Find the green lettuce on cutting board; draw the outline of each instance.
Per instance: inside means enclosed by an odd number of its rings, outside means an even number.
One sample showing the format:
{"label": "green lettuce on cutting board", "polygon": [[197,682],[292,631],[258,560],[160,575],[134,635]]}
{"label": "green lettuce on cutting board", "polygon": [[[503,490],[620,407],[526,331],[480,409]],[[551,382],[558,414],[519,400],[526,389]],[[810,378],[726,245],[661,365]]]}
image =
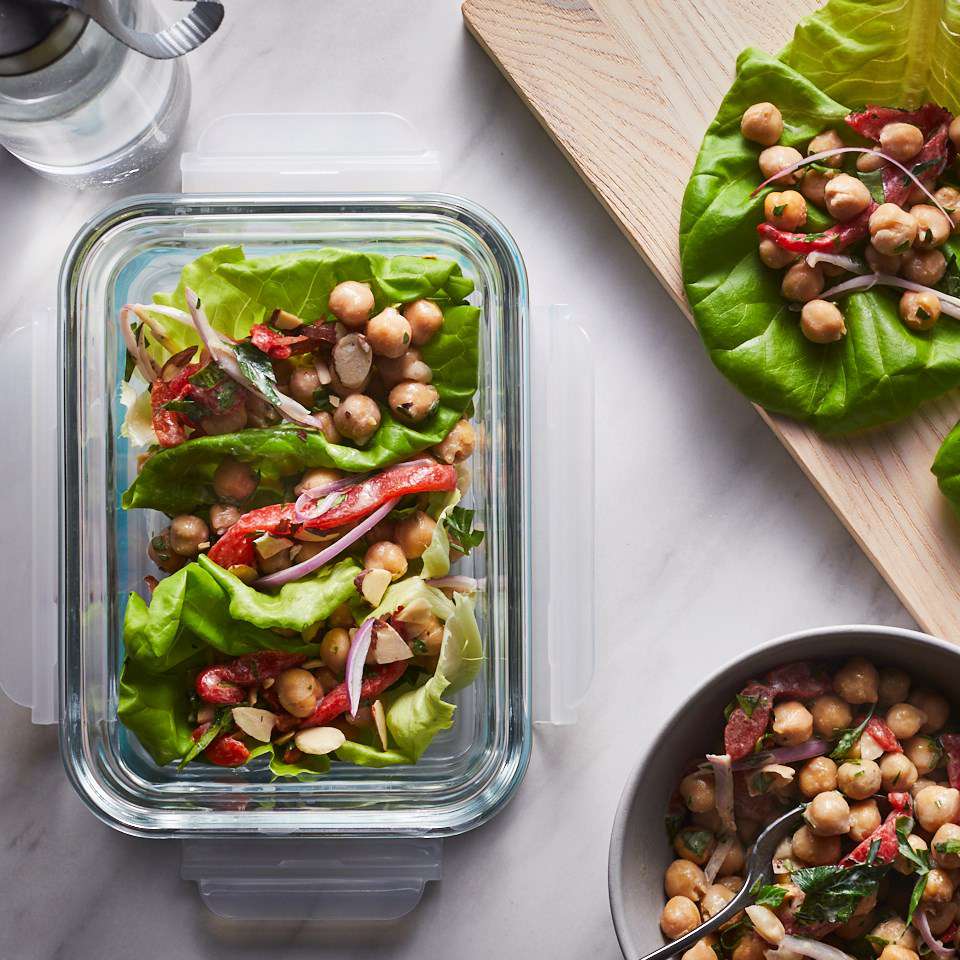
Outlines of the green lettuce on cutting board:
{"label": "green lettuce on cutting board", "polygon": [[[832,0],[821,10],[800,23],[792,41],[777,58],[749,48],[738,59],[736,77],[705,137],[682,202],[680,244],[683,283],[700,333],[713,362],[742,393],[767,409],[805,421],[826,434],[843,434],[902,418],[923,402],[960,384],[960,323],[944,316],[933,330],[922,334],[907,329],[899,318],[896,296],[882,289],[852,294],[842,302],[849,334],[842,340],[828,345],[812,344],[799,329],[799,313],[790,310],[780,291],[780,275],[759,262],[756,226],[762,219],[763,193],[752,199],[749,194],[763,180],[756,163],[761,147],[741,137],[739,120],[746,107],[761,101],[773,101],[782,111],[785,130],[780,142],[804,151],[810,138],[831,127],[852,143],[856,139],[843,117],[870,102],[911,108],[931,99],[954,111],[960,108],[960,47],[951,33],[960,33],[960,6],[931,0]],[[960,250],[954,239],[943,250],[947,257]]]}

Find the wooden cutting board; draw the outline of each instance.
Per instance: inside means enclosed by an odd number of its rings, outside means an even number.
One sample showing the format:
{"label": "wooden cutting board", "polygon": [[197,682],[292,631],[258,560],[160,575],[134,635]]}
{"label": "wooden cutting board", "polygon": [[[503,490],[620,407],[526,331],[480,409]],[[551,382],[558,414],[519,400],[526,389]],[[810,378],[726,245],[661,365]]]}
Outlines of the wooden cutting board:
{"label": "wooden cutting board", "polygon": [[[681,284],[677,238],[681,197],[702,137],[732,79],[736,56],[747,45],[776,53],[786,44],[797,21],[819,5],[813,0],[465,0],[462,11],[470,31],[503,72],[690,320]],[[960,390],[895,425],[845,440],[826,440],[794,421],[759,411],[921,626],[930,632],[960,644],[960,528],[929,470],[942,439],[960,418]]]}

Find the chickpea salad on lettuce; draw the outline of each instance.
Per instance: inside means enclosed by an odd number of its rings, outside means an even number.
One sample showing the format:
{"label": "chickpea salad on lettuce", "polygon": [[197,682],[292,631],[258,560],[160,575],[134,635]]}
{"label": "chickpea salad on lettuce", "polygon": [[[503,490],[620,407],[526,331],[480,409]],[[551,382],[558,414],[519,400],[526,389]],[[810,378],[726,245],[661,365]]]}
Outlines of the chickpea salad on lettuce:
{"label": "chickpea salad on lettuce", "polygon": [[728,904],[745,883],[745,849],[766,826],[800,801],[805,806],[802,826],[781,842],[772,862],[774,883],[752,887],[753,904],[686,952],[683,960],[872,960],[914,960],[933,954],[941,960],[956,956],[958,941],[957,884],[960,854],[960,735],[950,703],[942,693],[918,685],[906,671],[857,658],[838,664],[798,662],[785,665],[746,685],[726,708],[721,751],[690,764],[668,806],[667,829],[676,858],[664,873],[666,900],[659,922],[668,940],[692,932]]}
{"label": "chickpea salad on lettuce", "polygon": [[466,301],[474,286],[453,261],[430,257],[390,257],[326,248],[248,259],[241,247],[219,247],[185,266],[177,290],[122,309],[119,319],[128,357],[120,396],[127,413],[121,434],[144,451],[122,505],[165,513],[146,548],[158,574],[146,577],[146,597],[131,592],[123,619],[125,656],[119,683],[119,718],[158,764],[198,762],[237,768],[264,756],[274,775],[307,778],[326,773],[332,760],[374,767],[416,763],[437,733],[452,726],[455,706],[446,698],[474,681],[484,657],[474,610],[478,581],[451,572],[451,563],[483,542],[472,511],[459,504],[470,482],[466,463],[477,441],[470,417],[478,379],[479,309]]}
{"label": "chickpea salad on lettuce", "polygon": [[739,57],[736,77],[704,139],[683,200],[680,241],[683,281],[697,326],[714,363],[748,398],[770,410],[807,421],[826,434],[842,434],[902,418],[924,401],[960,385],[960,247],[954,230],[960,221],[960,172],[957,167],[960,97],[954,41],[960,18],[953,6],[931,0],[833,0],[798,26],[792,41],[776,58],[750,48]]}

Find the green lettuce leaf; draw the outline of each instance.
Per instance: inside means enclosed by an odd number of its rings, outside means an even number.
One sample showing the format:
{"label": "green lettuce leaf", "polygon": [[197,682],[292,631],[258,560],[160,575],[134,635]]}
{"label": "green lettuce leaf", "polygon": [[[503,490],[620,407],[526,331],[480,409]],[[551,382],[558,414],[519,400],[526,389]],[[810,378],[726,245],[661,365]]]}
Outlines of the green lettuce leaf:
{"label": "green lettuce leaf", "polygon": [[473,597],[460,593],[455,593],[453,598],[454,610],[445,622],[444,633],[437,670],[448,682],[447,692],[452,693],[469,686],[477,677],[483,661],[482,641],[475,615],[475,601]]}
{"label": "green lettuce leaf", "polygon": [[932,467],[932,471],[936,478],[941,491],[950,503],[959,520],[960,518],[960,422],[950,432],[944,440],[937,454]]}
{"label": "green lettuce leaf", "polygon": [[459,490],[455,489],[446,497],[445,505],[436,517],[436,525],[433,532],[430,543],[422,555],[422,577],[428,579],[446,576],[450,568],[450,544],[446,529],[446,521],[449,513],[460,500],[462,495]]}
{"label": "green lettuce leaf", "polygon": [[349,559],[342,560],[303,579],[283,585],[277,594],[263,593],[246,584],[202,554],[197,562],[219,585],[228,597],[229,615],[236,619],[265,629],[282,628],[302,631],[318,621],[327,619],[336,608],[356,595],[354,579],[362,570],[357,563]]}
{"label": "green lettuce leaf", "polygon": [[[328,756],[316,756],[304,754],[296,763],[288,763],[282,759],[284,747],[274,747],[269,766],[272,773],[277,777],[291,777],[303,781],[309,781],[317,778],[328,772],[330,768],[330,760]],[[265,745],[269,749],[270,745]]]}
{"label": "green lettuce leaf", "polygon": [[384,751],[368,745],[348,740],[336,752],[337,760],[357,765],[378,768],[400,765],[409,765],[415,761],[400,751],[392,749]]}
{"label": "green lettuce leaf", "polygon": [[158,765],[164,765],[185,755],[192,745],[192,725],[188,720],[189,710],[187,672],[186,668],[160,675],[151,673],[129,658],[124,664],[118,683],[118,717],[127,729],[136,736]]}
{"label": "green lettuce leaf", "polygon": [[[785,127],[781,143],[804,150],[810,138],[830,127],[851,139],[843,119],[852,107],[871,101],[898,105],[904,98],[875,74],[888,69],[888,58],[900,57],[901,39],[910,34],[912,20],[925,17],[928,4],[917,0],[877,5],[890,8],[890,18],[881,18],[865,0],[834,0],[802,24],[780,60],[750,48],[738,58],[736,79],[707,131],[682,203],[680,235],[682,278],[700,334],[713,362],[742,393],[765,408],[807,421],[826,434],[842,434],[901,418],[924,401],[960,384],[960,324],[945,316],[931,332],[917,333],[905,328],[898,315],[898,296],[886,289],[851,294],[843,303],[848,335],[836,344],[813,345],[801,334],[798,316],[780,295],[780,272],[766,269],[758,259],[756,226],[762,218],[762,196],[749,198],[761,178],[756,164],[760,147],[743,139],[738,125],[744,109],[757,101],[774,101],[782,111]],[[899,71],[919,70],[927,52],[919,47],[910,64],[896,60]],[[905,92],[935,90],[926,79],[904,84]],[[947,256],[958,247],[952,240]]]}
{"label": "green lettuce leaf", "polygon": [[387,713],[386,722],[390,734],[402,752],[416,762],[438,733],[451,727],[456,706],[441,699],[442,695],[450,684],[439,671],[420,687],[401,696],[394,702]]}
{"label": "green lettuce leaf", "polygon": [[284,498],[284,480],[298,475],[308,468],[325,467],[357,472],[379,469],[439,443],[465,412],[478,385],[479,309],[462,305],[446,308],[443,330],[420,350],[425,361],[431,366],[441,403],[435,413],[426,423],[414,428],[398,423],[385,408],[381,426],[364,449],[329,443],[322,434],[288,425],[199,438],[153,454],[122,498],[124,508],[153,508],[171,515],[188,512],[216,501],[211,480],[218,465],[228,455],[251,464],[261,474],[259,495],[264,503]]}
{"label": "green lettuce leaf", "polygon": [[381,618],[391,613],[401,606],[405,606],[418,599],[424,600],[434,615],[445,622],[454,612],[453,602],[439,589],[429,586],[419,577],[408,577],[389,586],[379,606],[368,615],[373,618]]}

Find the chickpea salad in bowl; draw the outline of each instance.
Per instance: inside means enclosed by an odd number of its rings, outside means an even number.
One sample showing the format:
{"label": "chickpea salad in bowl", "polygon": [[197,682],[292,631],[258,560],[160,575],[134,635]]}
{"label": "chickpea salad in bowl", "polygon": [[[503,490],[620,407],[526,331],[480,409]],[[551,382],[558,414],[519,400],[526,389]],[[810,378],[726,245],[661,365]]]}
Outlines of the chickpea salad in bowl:
{"label": "chickpea salad in bowl", "polygon": [[451,564],[483,542],[472,511],[460,503],[469,486],[468,461],[477,440],[470,418],[478,377],[479,309],[466,301],[474,286],[453,261],[430,257],[389,257],[328,248],[249,259],[240,247],[218,247],[184,267],[177,290],[122,308],[119,319],[127,352],[122,437],[145,450],[121,505],[164,514],[145,548],[158,573],[146,578],[145,595],[130,593],[124,619],[125,657],[119,683],[119,718],[156,762],[241,767],[261,757],[275,776],[310,778],[328,771],[331,759],[371,767],[416,763],[437,733],[452,726],[455,707],[448,697],[473,682],[483,661],[482,643],[474,612],[478,581],[451,571]]}
{"label": "chickpea salad in bowl", "polygon": [[804,803],[803,825],[782,841],[771,863],[775,882],[751,888],[753,904],[687,951],[684,960],[794,960],[802,956],[820,960],[880,957],[884,960],[917,960],[921,955],[955,956],[960,858],[960,732],[949,701],[938,691],[916,686],[909,673],[897,668],[878,668],[860,657],[837,664],[804,661],[784,665],[747,684],[726,708],[721,752],[691,764],[669,803],[666,827],[677,858],[665,869],[666,902],[660,917],[661,930],[671,940],[691,932],[722,909],[744,885],[745,850],[766,826],[799,802]]}

